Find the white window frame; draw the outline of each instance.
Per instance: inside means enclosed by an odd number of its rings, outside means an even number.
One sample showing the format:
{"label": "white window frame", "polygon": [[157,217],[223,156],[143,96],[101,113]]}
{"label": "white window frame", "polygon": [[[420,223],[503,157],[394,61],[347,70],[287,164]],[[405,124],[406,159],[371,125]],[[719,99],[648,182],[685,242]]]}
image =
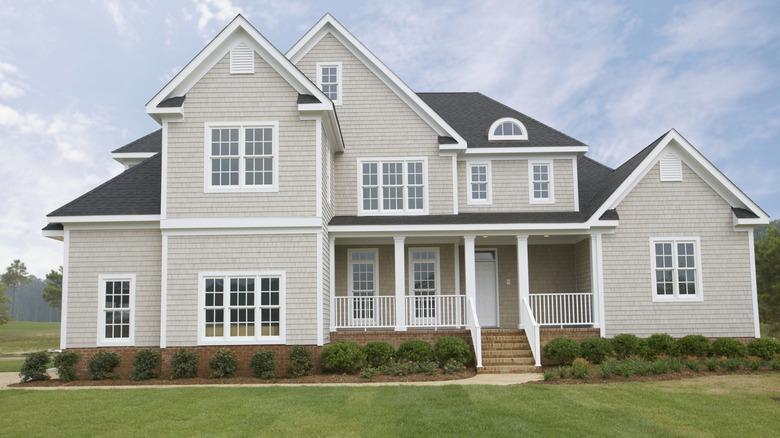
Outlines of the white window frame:
{"label": "white window frame", "polygon": [[[554,179],[553,160],[549,159],[538,159],[534,160],[529,160],[528,163],[529,196],[529,204],[554,204]],[[548,198],[534,198],[534,174],[533,169],[534,165],[546,165],[548,169]]]}
{"label": "white window frame", "polygon": [[[394,215],[427,215],[429,210],[429,191],[427,157],[384,157],[382,158],[362,158],[357,160],[357,192],[358,214],[360,216],[369,215],[373,216]],[[403,209],[393,210],[385,210],[383,207],[383,197],[382,182],[383,178],[382,163],[396,163],[398,162],[403,163]],[[423,209],[408,209],[408,162],[422,162],[423,184]],[[363,207],[363,163],[377,163],[377,199],[378,205],[376,210],[365,210]]]}
{"label": "white window frame", "polygon": [[[523,123],[516,119],[509,117],[505,117],[497,120],[492,124],[488,132],[488,141],[519,141],[528,140],[528,133]],[[521,135],[511,135],[509,134],[495,135],[494,132],[498,126],[507,122],[509,122],[517,125],[521,131]]]}
{"label": "white window frame", "polygon": [[[378,307],[378,299],[380,290],[379,273],[379,255],[378,248],[349,248],[347,256],[348,272],[348,285],[347,292],[350,299],[348,308],[350,325],[359,325],[376,320],[380,310]],[[373,318],[354,318],[354,300],[351,298],[358,298],[353,294],[356,292],[353,288],[353,264],[352,255],[355,253],[371,253],[374,255],[373,268],[374,287],[373,292],[374,303],[373,312]]]}
{"label": "white window frame", "polygon": [[330,99],[336,105],[342,105],[343,92],[342,69],[342,62],[317,62],[317,81],[316,81],[318,89],[322,90],[322,68],[326,68],[335,67],[337,70],[337,100]]}
{"label": "white window frame", "polygon": [[[279,174],[279,121],[249,121],[247,122],[231,122],[205,123],[204,130],[204,193],[225,193],[248,192],[279,192],[278,182]],[[249,128],[272,128],[273,134],[273,172],[271,185],[245,185],[246,172],[245,153],[245,130]],[[211,134],[212,129],[224,129],[226,128],[235,128],[239,130],[238,152],[239,168],[238,185],[222,186],[214,186],[211,182],[212,178],[211,171]]]}
{"label": "white window frame", "polygon": [[[434,295],[426,295],[428,296],[437,297],[441,295],[441,271],[440,266],[441,260],[439,247],[409,247],[407,256],[408,262],[408,297],[415,297],[414,276],[414,263],[413,252],[435,252],[434,270],[435,278],[435,284]],[[430,317],[417,317],[417,309],[410,305],[407,311],[416,324],[430,324],[440,316],[436,313],[441,309],[434,309],[434,316]],[[433,298],[435,304],[437,299]]]}
{"label": "white window frame", "polygon": [[[703,301],[702,279],[701,253],[700,237],[653,237],[649,239],[650,243],[651,269],[651,294],[653,302],[699,302]],[[677,248],[677,243],[693,243],[695,254],[695,279],[696,295],[679,295],[679,284],[677,274],[679,268]],[[657,266],[655,248],[656,243],[672,243],[673,275],[672,273],[674,294],[670,296],[660,296],[657,294],[656,277],[656,272]]]}
{"label": "white window frame", "polygon": [[[198,272],[198,315],[197,320],[198,326],[197,345],[265,345],[284,344],[286,339],[286,271],[267,270],[269,271],[232,271]],[[242,278],[255,277],[256,290],[255,295],[255,336],[231,336],[229,331],[230,319],[227,311],[230,307],[229,302],[229,278]],[[206,337],[205,332],[205,293],[206,278],[220,278],[226,279],[222,306],[226,311],[223,322],[225,326],[222,337]],[[260,280],[264,277],[279,277],[279,336],[262,336],[261,323],[261,303],[259,290]]]}
{"label": "white window frame", "polygon": [[[466,179],[467,205],[492,205],[492,168],[491,161],[480,161],[470,162],[466,161]],[[486,167],[486,199],[477,199],[473,198],[472,182],[472,167]]]}
{"label": "white window frame", "polygon": [[[114,346],[134,346],[135,322],[135,318],[136,274],[105,274],[98,277],[98,299],[99,299],[97,320],[98,322],[97,347]],[[129,306],[130,315],[129,320],[129,338],[105,338],[105,314],[106,310],[105,303],[105,291],[106,283],[115,281],[130,281]]]}

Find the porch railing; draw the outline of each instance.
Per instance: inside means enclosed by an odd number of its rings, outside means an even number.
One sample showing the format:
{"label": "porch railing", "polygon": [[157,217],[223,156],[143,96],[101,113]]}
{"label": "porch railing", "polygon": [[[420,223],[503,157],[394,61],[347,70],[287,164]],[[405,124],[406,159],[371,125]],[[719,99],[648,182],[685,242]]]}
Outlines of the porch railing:
{"label": "porch railing", "polygon": [[588,325],[593,324],[593,293],[542,293],[542,294],[530,294],[530,307],[537,323],[541,325],[557,325],[561,326],[572,325]]}
{"label": "porch railing", "polygon": [[406,319],[405,320],[407,327],[460,327],[465,325],[465,295],[429,295],[419,296],[405,296]]}
{"label": "porch railing", "polygon": [[522,296],[520,308],[522,325],[530,345],[535,362],[535,366],[541,366],[540,329],[540,324],[535,320],[530,307],[525,297]]}
{"label": "porch railing", "polygon": [[336,321],[335,328],[392,328],[395,324],[395,296],[384,296],[342,297],[335,297],[335,302],[336,310],[335,315]]}
{"label": "porch railing", "polygon": [[479,324],[475,303],[470,296],[467,301],[467,309],[469,317],[468,328],[470,331],[475,354],[477,368],[483,368],[482,357],[481,328]]}
{"label": "porch railing", "polygon": [[[404,321],[405,327],[462,327],[466,325],[466,306],[465,295],[432,295],[428,296],[404,296]],[[335,328],[394,328],[396,323],[395,315],[396,309],[396,296],[337,296],[334,301],[335,309]]]}

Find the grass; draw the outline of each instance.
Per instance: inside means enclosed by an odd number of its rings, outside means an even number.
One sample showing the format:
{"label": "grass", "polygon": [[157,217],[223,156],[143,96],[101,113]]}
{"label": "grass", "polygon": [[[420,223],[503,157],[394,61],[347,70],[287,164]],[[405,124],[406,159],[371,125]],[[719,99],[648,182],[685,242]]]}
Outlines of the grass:
{"label": "grass", "polygon": [[0,360],[0,372],[20,372],[25,359],[21,358],[22,359],[4,360]]}
{"label": "grass", "polygon": [[0,354],[17,353],[25,353],[59,348],[60,340],[60,323],[54,322],[35,322],[13,321],[0,327]]}
{"label": "grass", "polygon": [[[772,436],[780,429],[779,403],[772,399],[780,394],[780,376],[770,375],[714,376],[678,381],[592,385],[526,385],[511,387],[477,386],[285,387],[221,388],[99,389],[68,391],[0,391],[0,406],[4,407],[0,427],[7,436],[36,436],[54,433],[63,436],[191,435],[342,436],[544,436]],[[32,415],[43,406],[50,406],[45,415]]]}

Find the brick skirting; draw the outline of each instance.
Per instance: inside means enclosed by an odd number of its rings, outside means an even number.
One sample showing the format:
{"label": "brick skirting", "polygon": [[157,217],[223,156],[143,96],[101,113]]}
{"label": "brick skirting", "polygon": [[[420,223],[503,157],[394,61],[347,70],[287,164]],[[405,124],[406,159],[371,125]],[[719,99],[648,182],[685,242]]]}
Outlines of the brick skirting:
{"label": "brick skirting", "polygon": [[380,341],[387,342],[397,349],[403,341],[415,339],[424,340],[433,346],[438,339],[444,337],[457,337],[461,338],[469,344],[473,348],[471,336],[469,330],[410,330],[406,331],[350,331],[330,332],[330,338],[331,342],[341,341],[348,342],[353,342],[363,346],[369,342]]}

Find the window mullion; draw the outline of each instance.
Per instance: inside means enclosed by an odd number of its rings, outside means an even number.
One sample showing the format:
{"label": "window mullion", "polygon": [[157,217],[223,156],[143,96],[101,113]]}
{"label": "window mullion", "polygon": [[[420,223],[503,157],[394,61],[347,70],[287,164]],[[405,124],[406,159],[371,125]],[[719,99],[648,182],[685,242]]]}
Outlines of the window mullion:
{"label": "window mullion", "polygon": [[403,205],[403,212],[405,213],[409,211],[408,200],[408,189],[409,185],[408,181],[408,161],[402,159],[401,163],[402,169],[402,175],[401,188],[403,195],[402,199]]}

